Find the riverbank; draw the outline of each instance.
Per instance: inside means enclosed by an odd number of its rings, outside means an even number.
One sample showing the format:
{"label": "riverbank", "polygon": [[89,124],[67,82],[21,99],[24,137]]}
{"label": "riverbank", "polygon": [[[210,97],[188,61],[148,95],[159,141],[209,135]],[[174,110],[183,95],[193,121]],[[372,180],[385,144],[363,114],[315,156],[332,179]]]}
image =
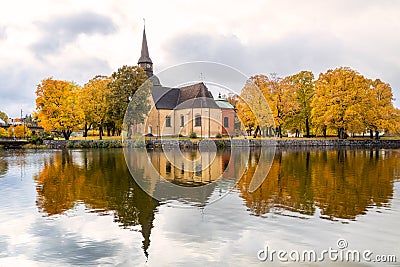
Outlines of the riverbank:
{"label": "riverbank", "polygon": [[[371,148],[400,148],[400,140],[372,140],[368,139],[362,140],[335,140],[313,139],[241,139],[210,139],[206,142],[213,142],[218,148],[241,147],[259,147],[263,146],[272,147],[274,146],[279,147],[348,147]],[[124,145],[121,140],[45,140],[43,144],[42,148],[58,149],[71,148],[120,148],[126,145],[130,147],[144,147],[144,142],[136,140],[127,140]],[[177,144],[181,147],[188,148],[197,148],[202,140],[164,140],[146,140],[146,147],[151,148],[160,148],[164,146],[171,147]]]}

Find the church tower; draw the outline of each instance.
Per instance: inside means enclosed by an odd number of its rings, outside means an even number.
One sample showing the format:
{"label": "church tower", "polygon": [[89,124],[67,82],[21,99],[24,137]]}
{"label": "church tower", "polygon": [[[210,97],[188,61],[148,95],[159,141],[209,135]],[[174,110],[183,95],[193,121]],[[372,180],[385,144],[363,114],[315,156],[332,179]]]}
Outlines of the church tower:
{"label": "church tower", "polygon": [[143,32],[142,46],[141,51],[141,55],[138,61],[138,66],[139,66],[144,69],[149,79],[152,75],[153,77],[153,64],[151,59],[149,55],[148,47],[147,42],[145,30],[145,26]]}

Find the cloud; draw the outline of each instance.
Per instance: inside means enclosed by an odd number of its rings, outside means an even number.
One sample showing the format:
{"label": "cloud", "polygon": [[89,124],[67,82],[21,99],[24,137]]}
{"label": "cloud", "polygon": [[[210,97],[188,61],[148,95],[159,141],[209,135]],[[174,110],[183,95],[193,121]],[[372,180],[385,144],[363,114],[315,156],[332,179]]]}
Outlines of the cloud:
{"label": "cloud", "polygon": [[40,29],[42,29],[43,35],[37,43],[33,44],[31,48],[36,55],[40,57],[47,54],[53,54],[59,51],[66,45],[75,41],[81,34],[90,35],[100,34],[103,35],[107,35],[115,32],[117,28],[112,19],[106,16],[89,12],[85,12],[77,14],[60,17],[56,17],[46,22],[41,22],[37,23]]}
{"label": "cloud", "polygon": [[213,61],[229,65],[249,75],[277,73],[281,77],[289,75],[305,70],[311,70],[317,79],[320,72],[342,66],[349,66],[369,78],[379,78],[391,84],[397,100],[395,104],[400,107],[400,76],[396,75],[400,70],[400,65],[393,62],[391,56],[394,52],[388,55],[372,53],[369,49],[357,49],[355,45],[350,46],[342,39],[333,35],[317,33],[306,33],[292,34],[279,39],[255,43],[245,43],[235,36],[231,35],[182,34],[166,41],[164,48],[168,56],[165,62],[171,63],[168,67],[177,63],[200,60]]}
{"label": "cloud", "polygon": [[6,33],[7,27],[5,26],[1,26],[0,24],[0,39],[5,39],[7,35]]}
{"label": "cloud", "polygon": [[77,82],[78,84],[82,85],[98,74],[110,75],[112,70],[108,63],[104,60],[88,56],[71,57],[71,58],[61,60],[64,64],[60,64],[60,59],[57,59],[52,62],[48,62],[44,65],[11,64],[0,68],[0,90],[1,94],[0,101],[0,110],[6,112],[9,116],[14,117],[20,114],[20,110],[23,109],[23,114],[30,113],[35,109],[36,87],[44,78],[51,77],[55,79],[65,80]]}

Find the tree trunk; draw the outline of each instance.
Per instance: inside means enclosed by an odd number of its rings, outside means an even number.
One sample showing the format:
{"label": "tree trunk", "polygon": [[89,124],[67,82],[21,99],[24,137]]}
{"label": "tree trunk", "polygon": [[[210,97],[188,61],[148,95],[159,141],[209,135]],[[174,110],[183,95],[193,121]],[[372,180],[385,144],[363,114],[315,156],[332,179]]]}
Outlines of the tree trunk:
{"label": "tree trunk", "polygon": [[261,127],[257,126],[254,132],[254,133],[253,137],[256,138],[257,137],[260,130],[260,128]]}
{"label": "tree trunk", "polygon": [[344,128],[339,128],[338,131],[338,138],[341,139],[347,139],[347,135],[348,136]]}
{"label": "tree trunk", "polygon": [[309,120],[310,119],[306,118],[305,127],[306,125],[306,137],[309,138],[310,136],[310,129]]}
{"label": "tree trunk", "polygon": [[110,136],[111,134],[111,129],[109,124],[106,125],[107,136]]}
{"label": "tree trunk", "polygon": [[374,137],[373,131],[374,130],[370,129],[370,138],[373,139]]}
{"label": "tree trunk", "polygon": [[70,136],[72,132],[71,130],[63,130],[62,133],[65,139],[65,140],[69,140]]}
{"label": "tree trunk", "polygon": [[325,139],[327,136],[327,126],[324,125],[322,131],[323,131],[323,135]]}
{"label": "tree trunk", "polygon": [[87,123],[85,123],[83,137],[87,137],[88,136],[88,132],[90,128],[90,125],[89,128]]}
{"label": "tree trunk", "polygon": [[103,128],[101,124],[99,127],[99,140],[100,140],[104,139],[102,138],[103,136]]}
{"label": "tree trunk", "polygon": [[379,130],[375,131],[375,139],[378,140],[380,139],[379,133],[381,132],[377,131]]}

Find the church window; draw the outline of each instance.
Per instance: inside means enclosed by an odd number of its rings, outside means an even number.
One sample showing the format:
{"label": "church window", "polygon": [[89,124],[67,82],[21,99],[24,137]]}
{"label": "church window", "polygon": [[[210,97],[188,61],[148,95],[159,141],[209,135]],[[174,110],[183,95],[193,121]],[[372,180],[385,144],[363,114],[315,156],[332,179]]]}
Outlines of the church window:
{"label": "church window", "polygon": [[225,128],[229,128],[229,118],[228,117],[224,117],[224,126]]}
{"label": "church window", "polygon": [[167,127],[171,127],[171,118],[172,117],[168,116],[166,118],[166,124],[165,122],[166,126]]}
{"label": "church window", "polygon": [[201,116],[200,115],[196,115],[195,118],[195,126],[201,126]]}

